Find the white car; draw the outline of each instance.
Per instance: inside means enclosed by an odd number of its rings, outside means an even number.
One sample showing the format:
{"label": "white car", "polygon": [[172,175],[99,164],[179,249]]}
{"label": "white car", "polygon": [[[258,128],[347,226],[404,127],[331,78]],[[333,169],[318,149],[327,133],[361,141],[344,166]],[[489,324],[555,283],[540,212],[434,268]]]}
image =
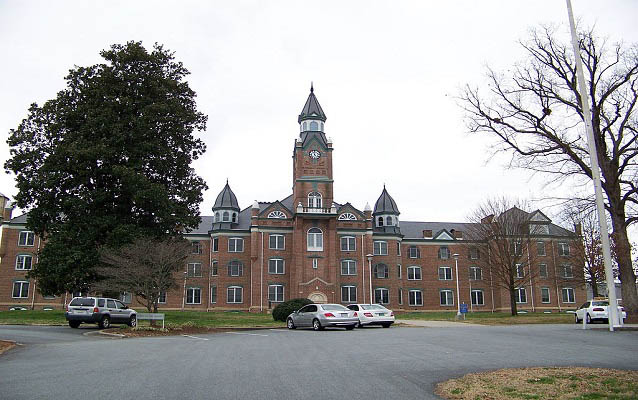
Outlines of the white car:
{"label": "white car", "polygon": [[356,312],[356,314],[359,319],[358,327],[360,328],[366,325],[380,325],[384,328],[389,328],[395,321],[394,313],[390,310],[379,304],[351,304],[347,306],[347,308]]}
{"label": "white car", "polygon": [[[595,299],[585,302],[575,313],[575,323],[581,323],[584,317],[587,324],[597,321],[608,322],[608,311],[609,301],[606,299]],[[626,319],[626,313],[622,307],[618,305],[618,311],[622,314],[622,318]]]}

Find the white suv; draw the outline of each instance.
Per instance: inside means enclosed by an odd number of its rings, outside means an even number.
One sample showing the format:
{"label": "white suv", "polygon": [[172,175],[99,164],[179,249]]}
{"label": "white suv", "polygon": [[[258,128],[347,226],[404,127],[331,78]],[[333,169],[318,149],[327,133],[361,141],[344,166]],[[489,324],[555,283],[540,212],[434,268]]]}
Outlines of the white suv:
{"label": "white suv", "polygon": [[132,327],[136,327],[137,315],[135,310],[131,309],[120,301],[115,299],[95,297],[75,297],[69,304],[65,313],[65,317],[70,327],[74,328],[78,328],[81,323],[97,323],[100,328],[109,328],[112,323],[125,323]]}
{"label": "white suv", "polygon": [[[585,318],[587,324],[597,321],[608,322],[608,312],[609,300],[596,298],[595,299],[584,303],[575,313],[575,323],[580,323]],[[626,313],[622,307],[618,305],[618,312],[622,314],[622,318],[626,319]]]}

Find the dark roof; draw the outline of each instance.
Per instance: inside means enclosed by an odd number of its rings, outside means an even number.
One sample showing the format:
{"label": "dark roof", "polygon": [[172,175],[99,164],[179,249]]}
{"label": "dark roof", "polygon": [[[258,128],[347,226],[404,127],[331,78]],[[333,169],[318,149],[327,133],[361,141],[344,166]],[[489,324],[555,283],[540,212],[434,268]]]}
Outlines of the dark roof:
{"label": "dark roof", "polygon": [[395,201],[393,199],[388,193],[384,185],[383,191],[378,199],[375,204],[373,215],[384,214],[392,214],[399,215],[400,213]]}
{"label": "dark roof", "polygon": [[310,94],[303,108],[301,113],[298,118],[298,122],[300,123],[304,120],[309,119],[318,119],[325,122],[327,118],[314,94],[314,90],[311,84],[311,89]]}
{"label": "dark roof", "polygon": [[239,207],[236,196],[232,191],[227,181],[225,186],[222,191],[218,195],[213,207],[213,210],[221,208],[233,209],[239,211]]}
{"label": "dark roof", "polygon": [[21,215],[13,218],[8,221],[4,221],[6,222],[9,222],[13,224],[26,224],[27,220],[27,217],[28,213],[25,213]]}

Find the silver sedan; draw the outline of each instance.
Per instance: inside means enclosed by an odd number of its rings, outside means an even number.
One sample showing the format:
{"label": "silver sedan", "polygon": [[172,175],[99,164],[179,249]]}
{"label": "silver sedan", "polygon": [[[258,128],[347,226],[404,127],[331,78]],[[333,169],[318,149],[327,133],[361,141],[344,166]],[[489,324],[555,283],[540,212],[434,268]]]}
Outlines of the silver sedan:
{"label": "silver sedan", "polygon": [[311,327],[316,331],[324,329],[326,327],[343,327],[348,330],[352,330],[359,322],[356,313],[339,304],[310,304],[290,314],[287,319],[287,328],[294,329],[298,327]]}

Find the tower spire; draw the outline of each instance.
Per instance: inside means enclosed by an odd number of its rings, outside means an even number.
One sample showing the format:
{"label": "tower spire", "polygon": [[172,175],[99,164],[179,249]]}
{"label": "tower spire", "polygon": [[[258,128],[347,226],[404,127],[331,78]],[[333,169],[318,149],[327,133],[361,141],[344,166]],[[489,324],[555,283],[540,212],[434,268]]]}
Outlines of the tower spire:
{"label": "tower spire", "polygon": [[311,89],[310,90],[312,94],[314,91],[313,85],[313,81],[311,81]]}

